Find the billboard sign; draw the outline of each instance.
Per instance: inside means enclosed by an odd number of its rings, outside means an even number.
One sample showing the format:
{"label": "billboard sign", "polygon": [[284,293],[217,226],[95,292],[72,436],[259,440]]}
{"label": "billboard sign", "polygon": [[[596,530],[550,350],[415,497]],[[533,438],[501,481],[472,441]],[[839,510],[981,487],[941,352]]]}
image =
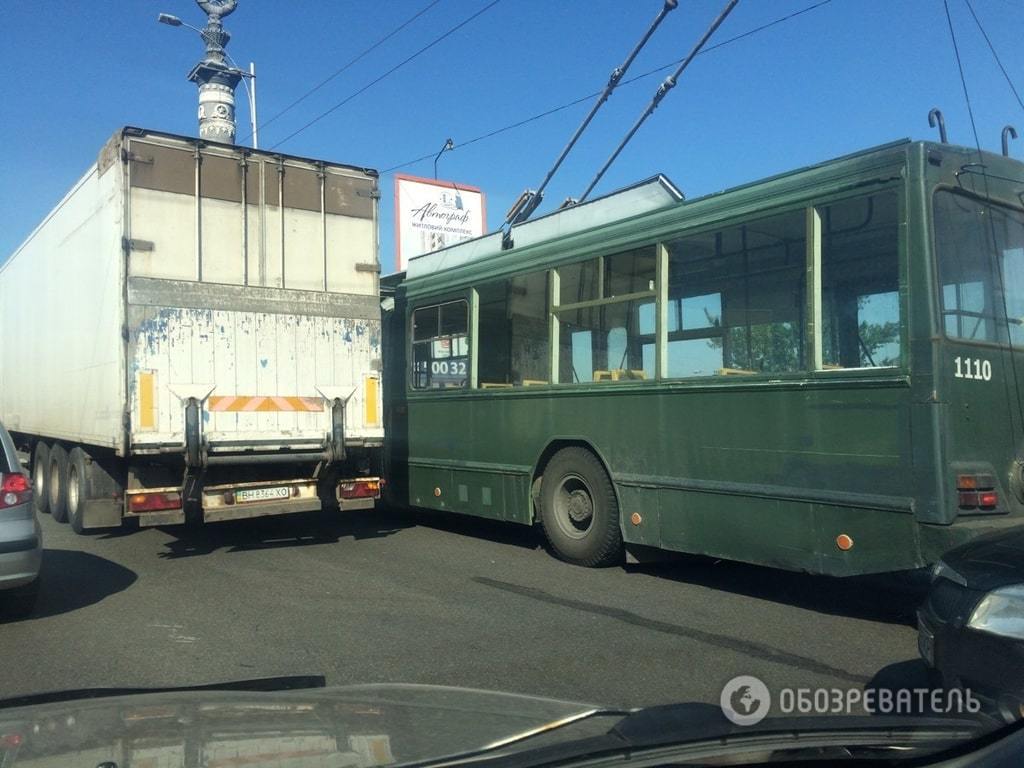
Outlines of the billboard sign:
{"label": "billboard sign", "polygon": [[486,231],[485,195],[477,188],[452,182],[395,174],[395,230],[396,270],[400,272],[406,270],[410,258],[483,235]]}

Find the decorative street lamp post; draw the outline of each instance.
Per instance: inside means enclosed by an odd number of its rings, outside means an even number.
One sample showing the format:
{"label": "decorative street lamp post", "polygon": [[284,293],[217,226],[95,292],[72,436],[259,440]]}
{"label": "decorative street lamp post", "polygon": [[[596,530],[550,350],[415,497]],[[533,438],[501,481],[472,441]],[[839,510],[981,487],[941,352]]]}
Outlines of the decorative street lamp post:
{"label": "decorative street lamp post", "polygon": [[[198,115],[200,138],[225,143],[235,143],[236,132],[234,89],[247,76],[253,77],[254,73],[246,73],[234,66],[229,66],[230,58],[224,49],[230,39],[230,35],[222,24],[222,19],[232,13],[237,7],[237,0],[195,0],[208,17],[206,27],[200,30],[169,14],[159,14],[158,21],[173,26],[186,26],[199,32],[206,46],[205,57],[188,74],[188,79],[197,84],[199,91],[199,102]],[[255,104],[250,91],[250,110],[255,138]]]}
{"label": "decorative street lamp post", "polygon": [[208,21],[201,34],[207,46],[205,58],[194,67],[187,78],[199,86],[199,106],[198,110],[199,134],[201,138],[225,143],[234,143],[236,132],[234,91],[242,77],[238,70],[227,65],[224,49],[230,39],[230,35],[221,23],[221,19],[234,11],[238,0],[197,0],[197,4],[208,15]]}

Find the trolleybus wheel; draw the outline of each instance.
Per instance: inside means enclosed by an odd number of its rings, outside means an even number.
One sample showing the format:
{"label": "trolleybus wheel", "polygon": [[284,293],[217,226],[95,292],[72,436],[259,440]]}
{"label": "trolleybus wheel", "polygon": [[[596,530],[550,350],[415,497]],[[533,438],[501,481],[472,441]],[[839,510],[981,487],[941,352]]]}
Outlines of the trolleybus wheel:
{"label": "trolleybus wheel", "polygon": [[543,472],[540,497],[542,527],[553,550],[561,559],[574,564],[589,567],[608,566],[622,561],[622,540],[619,524],[619,510],[610,479],[598,459],[584,448],[570,447],[561,450],[554,455]]}

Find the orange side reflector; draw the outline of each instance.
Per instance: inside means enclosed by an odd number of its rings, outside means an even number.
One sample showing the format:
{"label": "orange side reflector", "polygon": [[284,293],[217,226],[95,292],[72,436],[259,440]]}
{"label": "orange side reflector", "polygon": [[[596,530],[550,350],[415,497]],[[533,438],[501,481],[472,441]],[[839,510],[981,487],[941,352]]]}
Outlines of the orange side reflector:
{"label": "orange side reflector", "polygon": [[375,376],[366,376],[364,379],[364,425],[368,427],[380,425],[379,411],[379,379]]}
{"label": "orange side reflector", "polygon": [[155,378],[155,373],[148,371],[138,372],[139,428],[150,430],[156,427]]}

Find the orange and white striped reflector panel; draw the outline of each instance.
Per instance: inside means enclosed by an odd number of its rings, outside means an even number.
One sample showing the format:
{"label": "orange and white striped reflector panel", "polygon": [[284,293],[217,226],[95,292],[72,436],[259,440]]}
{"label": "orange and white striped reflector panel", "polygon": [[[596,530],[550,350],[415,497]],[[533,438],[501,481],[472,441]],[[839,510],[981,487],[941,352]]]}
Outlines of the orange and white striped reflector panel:
{"label": "orange and white striped reflector panel", "polygon": [[208,400],[207,411],[214,412],[322,412],[324,408],[323,398],[315,397],[281,396],[211,396]]}

